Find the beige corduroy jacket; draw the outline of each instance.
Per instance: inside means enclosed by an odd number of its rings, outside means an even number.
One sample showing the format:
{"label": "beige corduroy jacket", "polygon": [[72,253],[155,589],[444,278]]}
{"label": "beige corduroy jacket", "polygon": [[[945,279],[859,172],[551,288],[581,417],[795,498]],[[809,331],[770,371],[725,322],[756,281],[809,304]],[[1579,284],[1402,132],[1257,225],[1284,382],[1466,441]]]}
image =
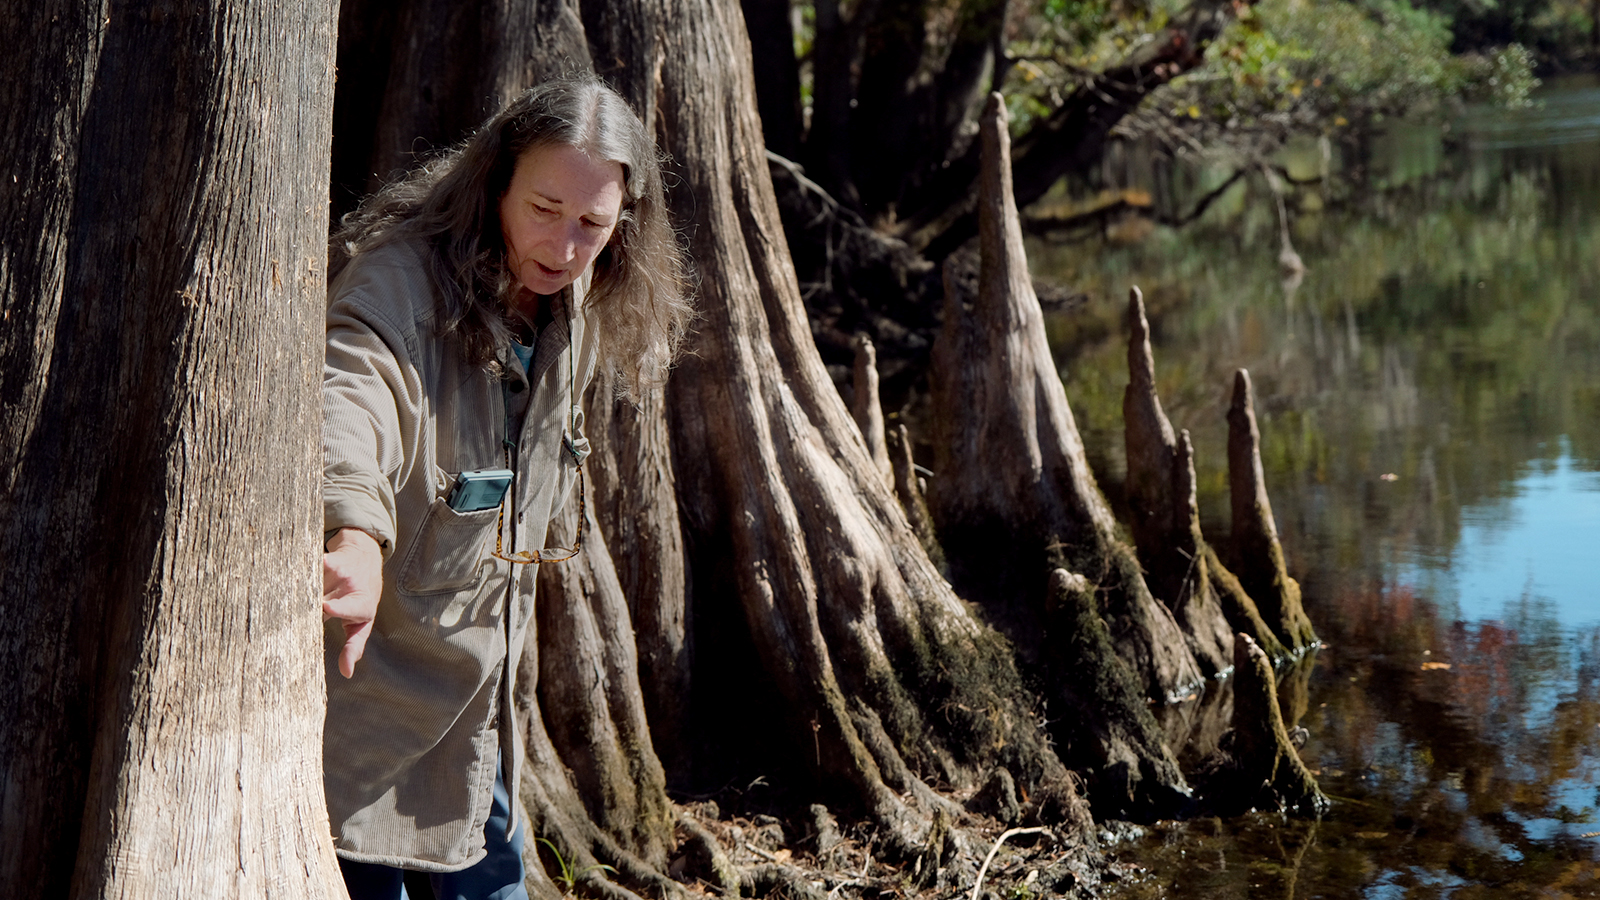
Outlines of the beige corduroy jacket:
{"label": "beige corduroy jacket", "polygon": [[329,698],[323,750],[328,807],[337,851],[352,860],[434,871],[457,871],[480,860],[498,754],[502,753],[514,822],[520,817],[517,789],[522,750],[510,705],[516,668],[534,601],[536,567],[499,561],[492,556],[499,510],[457,513],[446,502],[458,472],[506,467],[507,397],[513,422],[521,421],[502,536],[505,551],[542,548],[549,520],[567,497],[588,447],[578,404],[596,366],[596,342],[580,311],[586,277],[556,303],[554,322],[540,331],[530,372],[505,352],[506,381],[465,362],[458,341],[437,335],[434,293],[416,244],[383,245],[353,260],[330,287],[323,390],[325,465],[323,483],[325,528],[357,527],[375,536],[385,549],[384,587],[371,637],[351,679],[342,678],[336,663],[345,636],[337,619],[325,627],[325,660]]}

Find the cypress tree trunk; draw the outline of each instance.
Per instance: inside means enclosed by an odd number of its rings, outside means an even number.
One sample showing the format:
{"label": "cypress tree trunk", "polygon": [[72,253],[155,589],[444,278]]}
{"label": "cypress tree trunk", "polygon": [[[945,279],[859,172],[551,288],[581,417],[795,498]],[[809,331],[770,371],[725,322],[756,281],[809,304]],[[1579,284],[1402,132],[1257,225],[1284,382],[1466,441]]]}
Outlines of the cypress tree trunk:
{"label": "cypress tree trunk", "polygon": [[1127,489],[1133,535],[1152,590],[1169,607],[1206,676],[1219,676],[1232,668],[1234,632],[1246,632],[1271,659],[1282,660],[1290,654],[1259,613],[1255,603],[1201,535],[1195,488],[1193,449],[1187,430],[1175,436],[1155,390],[1153,355],[1141,292],[1133,287],[1129,302],[1129,383],[1124,398]]}
{"label": "cypress tree trunk", "polygon": [[[619,879],[643,895],[677,896],[680,887],[662,874],[674,845],[672,805],[667,797],[664,769],[653,751],[635,633],[619,575],[605,537],[591,511],[582,554],[564,563],[541,566],[532,639],[525,643],[515,704],[527,754],[523,782],[533,832],[556,847],[561,860],[551,858],[546,847],[530,846],[552,873],[560,873],[563,861],[569,871],[581,873],[588,893],[615,899],[636,896],[600,875],[602,864],[616,871]],[[549,539],[571,546],[579,511],[571,503],[550,525]],[[545,875],[546,867],[529,866],[530,888],[539,896],[554,900],[565,893]]]}
{"label": "cypress tree trunk", "polygon": [[6,4],[0,31],[15,68],[0,88],[0,157],[8,161],[0,189],[0,569],[6,576],[0,620],[0,823],[0,894],[49,897],[344,896],[330,842],[320,772],[323,693],[318,599],[320,372],[334,7],[266,1],[255,4]]}
{"label": "cypress tree trunk", "polygon": [[1298,582],[1289,575],[1268,498],[1260,455],[1260,436],[1254,411],[1254,394],[1247,370],[1236,371],[1232,401],[1227,416],[1230,428],[1228,446],[1232,519],[1232,550],[1239,581],[1246,593],[1255,600],[1262,618],[1286,647],[1297,654],[1318,644],[1313,627],[1303,609]]}
{"label": "cypress tree trunk", "polygon": [[587,421],[595,460],[590,465],[598,525],[613,546],[623,549],[612,560],[631,619],[638,657],[639,677],[653,745],[666,771],[684,771],[690,763],[689,726],[693,632],[689,614],[684,542],[676,504],[676,491],[662,390],[655,390],[636,401],[615,399],[610,378],[604,375],[590,392]]}
{"label": "cypress tree trunk", "polygon": [[[1132,551],[1117,538],[1111,513],[1094,480],[1045,336],[1042,315],[1029,278],[1009,178],[1009,142],[1002,99],[995,93],[985,109],[979,136],[984,148],[978,295],[968,308],[956,279],[947,275],[945,325],[934,348],[930,373],[936,453],[931,503],[956,588],[980,603],[1016,646],[1019,657],[1045,674],[1050,696],[1073,713],[1058,719],[1056,738],[1073,766],[1088,771],[1098,814],[1149,815],[1170,810],[1186,786],[1146,711],[1130,705],[1182,696],[1201,680],[1201,672],[1170,612],[1151,596]],[[1071,591],[1046,583],[1058,566],[1076,576]],[[1100,788],[1109,779],[1121,782],[1116,788]]]}
{"label": "cypress tree trunk", "polygon": [[1132,669],[1143,693],[1157,700],[1187,692],[1202,676],[1169,612],[1151,597],[1132,551],[1116,537],[1113,517],[1092,476],[1058,372],[1046,343],[1042,315],[1028,274],[1009,177],[1009,155],[1004,106],[996,93],[986,106],[980,140],[985,144],[985,175],[981,195],[981,266],[978,295],[967,309],[959,287],[947,276],[946,317],[930,367],[936,471],[930,498],[957,590],[982,603],[1027,658],[1042,661],[1051,651],[1040,643],[1048,573],[1058,566],[1088,577],[1100,592],[1100,607],[1119,655]]}
{"label": "cypress tree trunk", "polygon": [[[695,692],[701,732],[729,743],[728,716],[746,714],[757,696],[776,702],[777,742],[741,729],[736,738],[772,751],[767,765],[816,775],[835,797],[851,800],[885,827],[890,848],[913,853],[932,824],[929,812],[949,805],[928,788],[926,778],[973,786],[996,764],[1005,764],[1042,807],[1080,827],[1088,823],[1061,766],[1042,738],[1005,647],[969,615],[931,564],[817,357],[785,246],[755,111],[748,44],[736,5],[665,0],[584,11],[596,66],[654,119],[652,124],[681,177],[670,198],[698,269],[700,329],[667,389],[667,408],[679,512],[687,530],[693,618],[700,636],[715,632],[722,640],[695,639]],[[761,677],[743,676],[737,686],[713,683],[704,673],[729,670],[751,646]]]}

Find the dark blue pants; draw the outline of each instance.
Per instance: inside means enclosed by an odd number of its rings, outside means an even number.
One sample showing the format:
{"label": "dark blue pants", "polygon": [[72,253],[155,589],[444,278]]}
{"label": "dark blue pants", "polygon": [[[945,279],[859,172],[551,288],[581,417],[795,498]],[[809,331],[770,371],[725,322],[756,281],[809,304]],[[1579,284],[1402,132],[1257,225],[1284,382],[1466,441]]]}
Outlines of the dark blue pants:
{"label": "dark blue pants", "polygon": [[[484,828],[487,856],[467,869],[448,873],[426,873],[436,900],[529,900],[524,885],[524,870],[522,862],[524,835],[520,825],[514,834],[506,834],[510,811],[508,793],[503,781],[503,771],[498,765],[491,810]],[[405,870],[381,865],[355,862],[340,858],[339,863],[351,900],[412,900],[404,885]]]}

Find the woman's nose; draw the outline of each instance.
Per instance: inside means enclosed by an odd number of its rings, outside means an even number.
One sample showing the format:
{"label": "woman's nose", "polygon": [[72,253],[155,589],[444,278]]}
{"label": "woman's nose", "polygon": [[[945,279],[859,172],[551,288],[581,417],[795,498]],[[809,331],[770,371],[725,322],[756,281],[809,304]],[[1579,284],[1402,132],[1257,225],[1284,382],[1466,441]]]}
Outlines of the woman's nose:
{"label": "woman's nose", "polygon": [[582,223],[562,226],[556,240],[556,248],[561,257],[561,262],[568,262],[577,257],[582,241]]}

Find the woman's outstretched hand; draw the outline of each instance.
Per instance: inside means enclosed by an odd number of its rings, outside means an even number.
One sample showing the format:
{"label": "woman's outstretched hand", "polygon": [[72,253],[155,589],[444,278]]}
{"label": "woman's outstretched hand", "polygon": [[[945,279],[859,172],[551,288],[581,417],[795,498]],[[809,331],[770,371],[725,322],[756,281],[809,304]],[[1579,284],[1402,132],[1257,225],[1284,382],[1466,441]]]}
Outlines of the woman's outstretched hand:
{"label": "woman's outstretched hand", "polygon": [[345,641],[339,660],[339,669],[345,678],[352,677],[355,664],[363,655],[381,594],[383,560],[380,545],[370,534],[355,528],[343,528],[328,541],[323,560],[324,591],[322,605],[324,622],[336,618],[343,622]]}

